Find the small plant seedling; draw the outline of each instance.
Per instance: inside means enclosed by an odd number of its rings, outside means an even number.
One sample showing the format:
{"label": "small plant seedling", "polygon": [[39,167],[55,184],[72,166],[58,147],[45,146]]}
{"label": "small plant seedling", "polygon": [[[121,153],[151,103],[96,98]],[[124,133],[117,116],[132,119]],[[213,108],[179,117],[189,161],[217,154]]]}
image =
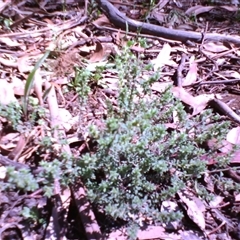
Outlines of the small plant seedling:
{"label": "small plant seedling", "polygon": [[50,53],[49,49],[35,65],[33,69],[30,73],[28,77],[25,85],[23,101],[23,111],[25,116],[27,116],[28,106],[28,104],[30,92],[33,87],[33,86],[35,79],[34,77],[36,72],[42,64],[46,59]]}

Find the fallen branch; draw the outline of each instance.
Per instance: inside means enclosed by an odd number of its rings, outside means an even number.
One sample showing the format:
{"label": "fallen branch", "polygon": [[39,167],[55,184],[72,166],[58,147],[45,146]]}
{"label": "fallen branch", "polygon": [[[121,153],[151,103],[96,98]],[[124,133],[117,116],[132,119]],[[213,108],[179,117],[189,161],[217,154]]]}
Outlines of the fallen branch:
{"label": "fallen branch", "polygon": [[240,38],[231,36],[214,33],[203,33],[205,34],[199,32],[187,31],[172,29],[167,28],[152,24],[138,21],[131,19],[127,17],[122,13],[107,0],[96,0],[99,7],[108,18],[111,23],[116,27],[125,30],[127,29],[131,31],[138,32],[172,40],[175,40],[183,42],[191,41],[201,43],[204,37],[204,41],[213,41],[230,42],[240,46]]}
{"label": "fallen branch", "polygon": [[238,123],[240,123],[240,116],[236,113],[225,103],[220,100],[216,99],[214,99],[209,102],[209,103],[212,107],[216,108],[218,111],[227,116],[233,120]]}

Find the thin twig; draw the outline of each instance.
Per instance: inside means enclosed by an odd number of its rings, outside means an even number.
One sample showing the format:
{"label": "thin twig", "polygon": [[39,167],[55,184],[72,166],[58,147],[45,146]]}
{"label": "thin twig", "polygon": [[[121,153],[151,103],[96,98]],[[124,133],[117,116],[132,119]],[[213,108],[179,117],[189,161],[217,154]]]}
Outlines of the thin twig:
{"label": "thin twig", "polygon": [[209,104],[214,107],[223,114],[227,115],[229,117],[233,120],[238,123],[240,123],[240,116],[233,111],[228,105],[220,100],[216,99],[214,99],[209,101]]}

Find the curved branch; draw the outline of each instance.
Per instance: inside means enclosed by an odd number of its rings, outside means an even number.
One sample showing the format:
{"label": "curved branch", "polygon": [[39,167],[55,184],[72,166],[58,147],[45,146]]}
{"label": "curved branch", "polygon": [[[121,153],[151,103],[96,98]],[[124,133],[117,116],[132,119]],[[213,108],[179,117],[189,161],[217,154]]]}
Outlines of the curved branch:
{"label": "curved branch", "polygon": [[[152,24],[138,21],[131,19],[127,17],[122,13],[107,0],[96,0],[99,7],[102,11],[108,18],[113,25],[123,30],[127,28],[131,31],[135,31],[140,32],[144,34],[147,34],[172,40],[175,40],[183,42],[192,41],[200,43],[203,38],[203,34],[198,32],[172,29],[167,28]],[[230,42],[240,46],[240,38],[231,36],[214,33],[205,33],[204,36],[204,40],[217,41],[226,42]]]}

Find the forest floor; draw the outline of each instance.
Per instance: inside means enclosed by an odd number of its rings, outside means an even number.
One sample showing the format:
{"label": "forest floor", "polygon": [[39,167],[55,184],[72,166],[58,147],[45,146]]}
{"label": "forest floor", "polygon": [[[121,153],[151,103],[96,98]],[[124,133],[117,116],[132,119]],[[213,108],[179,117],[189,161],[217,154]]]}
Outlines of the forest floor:
{"label": "forest floor", "polygon": [[[240,217],[239,213],[240,195],[240,153],[238,149],[240,142],[240,74],[240,36],[240,12],[236,5],[208,5],[200,1],[110,1],[114,7],[130,19],[163,27],[170,30],[174,29],[187,33],[199,33],[200,39],[195,41],[190,40],[184,41],[144,33],[140,31],[131,31],[131,23],[126,22],[125,27],[118,26],[100,4],[101,1],[84,1],[67,0],[63,1],[0,1],[0,124],[1,128],[0,143],[0,179],[1,183],[0,210],[0,239],[165,239],[230,239],[240,239]],[[121,112],[121,107],[128,101],[138,101],[130,94],[140,94],[142,98],[148,99],[141,86],[137,92],[124,93],[124,84],[130,88],[139,86],[138,77],[144,82],[157,74],[158,78],[149,85],[153,98],[161,98],[162,94],[169,89],[174,98],[162,107],[163,111],[173,108],[171,115],[168,119],[161,120],[167,134],[161,144],[165,144],[167,137],[174,133],[179,134],[186,131],[189,138],[186,146],[191,144],[204,154],[195,155],[205,164],[202,171],[191,175],[180,162],[172,163],[165,173],[172,180],[148,181],[156,185],[156,190],[142,197],[136,193],[141,201],[147,201],[169,187],[178,176],[184,185],[171,194],[154,205],[160,214],[164,212],[181,212],[182,216],[179,220],[158,221],[144,211],[136,213],[132,196],[122,215],[120,203],[114,210],[107,210],[107,204],[118,202],[112,192],[104,195],[103,182],[111,181],[113,169],[107,173],[110,163],[99,164],[99,169],[93,167],[94,162],[80,163],[84,155],[88,154],[93,157],[104,144],[96,141],[88,128],[93,124],[103,131],[107,128],[106,120],[112,117],[109,112]],[[211,128],[212,124],[223,126],[214,132],[222,131],[221,140],[216,136],[207,136],[202,143],[191,140],[196,133]],[[127,189],[125,179],[116,187],[119,198]],[[179,146],[179,151],[169,151],[169,162],[179,157],[183,147]],[[137,180],[148,178],[153,172],[157,177],[158,172],[151,167]],[[208,39],[209,33],[216,33],[220,36],[230,36],[232,40],[225,40],[220,37],[215,40]],[[137,231],[129,235],[130,220],[138,225]],[[210,110],[213,117],[218,116],[217,121],[200,117]],[[156,157],[156,146],[147,141],[148,150]],[[137,134],[132,136],[128,146],[141,140],[141,136]],[[124,82],[124,78],[133,78],[133,85]],[[175,106],[176,102],[181,102],[184,113]],[[105,198],[91,197],[102,191]],[[182,123],[177,114],[186,116]],[[139,165],[128,162],[134,170]],[[192,169],[194,156],[188,161]],[[122,157],[119,161],[116,166],[121,165]],[[188,129],[198,129],[194,133]],[[120,71],[125,76],[121,79]],[[200,123],[193,123],[198,118]],[[106,141],[108,135],[104,135]]]}

